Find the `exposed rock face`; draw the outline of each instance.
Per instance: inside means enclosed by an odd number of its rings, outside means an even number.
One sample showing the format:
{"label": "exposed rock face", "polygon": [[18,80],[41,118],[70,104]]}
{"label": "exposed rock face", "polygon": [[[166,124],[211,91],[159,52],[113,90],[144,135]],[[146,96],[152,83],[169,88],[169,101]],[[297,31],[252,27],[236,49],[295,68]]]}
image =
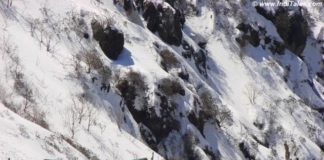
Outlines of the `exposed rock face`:
{"label": "exposed rock face", "polygon": [[104,29],[103,28],[98,22],[94,21],[92,23],[93,37],[98,41],[101,48],[107,57],[113,60],[116,60],[121,53],[123,49],[124,43],[124,36],[122,32],[114,28],[109,26]]}
{"label": "exposed rock face", "polygon": [[277,31],[281,37],[284,41],[286,47],[291,51],[299,56],[301,55],[305,47],[307,39],[309,32],[309,28],[307,22],[303,16],[300,11],[291,11],[285,8],[279,8],[274,15],[270,13],[269,13],[264,9],[260,7],[255,8],[257,9],[258,13],[262,15],[266,18],[273,22],[277,29]]}
{"label": "exposed rock face", "polygon": [[199,72],[207,78],[208,78],[207,69],[207,50],[201,48],[196,52],[191,45],[190,45],[185,41],[186,40],[182,41],[182,47],[184,51],[182,52],[182,56],[187,59],[193,59],[197,68]]}
{"label": "exposed rock face", "polygon": [[181,44],[182,39],[181,20],[180,13],[176,14],[178,13],[174,14],[173,12],[170,8],[166,8],[162,15],[160,26],[158,32],[162,40],[170,44],[172,44],[178,46]]}
{"label": "exposed rock face", "polygon": [[144,9],[143,17],[147,22],[147,27],[150,31],[154,32],[158,32],[162,40],[170,44],[178,46],[181,44],[182,38],[182,32],[181,28],[185,22],[185,18],[183,14],[178,10],[174,11],[170,8],[164,8],[160,5],[156,8],[152,2],[149,2],[145,4]]}
{"label": "exposed rock face", "polygon": [[305,47],[308,34],[308,26],[306,21],[302,15],[300,14],[302,13],[295,12],[291,15],[289,15],[288,11],[283,9],[279,9],[276,13],[275,26],[276,24],[277,30],[278,32],[285,42],[287,48],[296,54],[299,55],[302,53]]}
{"label": "exposed rock face", "polygon": [[[144,102],[143,109],[136,109],[134,103],[137,98],[145,91],[140,91],[142,87],[137,86],[132,80],[121,80],[117,85],[118,90],[121,92],[121,95],[126,106],[132,115],[135,121],[139,124],[141,124],[140,129],[142,135],[148,144],[152,149],[157,150],[157,145],[173,131],[178,131],[180,126],[179,122],[175,118],[175,110],[176,104],[170,101],[167,96],[159,94],[156,95],[160,100],[159,108],[160,106],[159,115],[156,111],[154,106],[149,107],[147,103]],[[145,101],[145,98],[140,101]]]}
{"label": "exposed rock face", "polygon": [[147,22],[147,27],[151,32],[155,32],[157,31],[159,27],[160,19],[159,13],[156,8],[152,2],[149,2],[145,4],[145,6],[143,16],[144,18]]}
{"label": "exposed rock face", "polygon": [[133,5],[132,7],[132,1],[130,0],[124,0],[124,4],[123,7],[126,12],[130,12],[133,8],[132,9]]}
{"label": "exposed rock face", "polygon": [[243,33],[242,37],[240,37],[236,38],[236,41],[242,46],[246,45],[245,44],[244,40],[245,41],[246,40],[252,45],[255,47],[258,47],[260,44],[259,31],[258,31],[254,29],[248,24],[246,24],[242,23],[238,25],[237,28],[238,29],[243,32]]}

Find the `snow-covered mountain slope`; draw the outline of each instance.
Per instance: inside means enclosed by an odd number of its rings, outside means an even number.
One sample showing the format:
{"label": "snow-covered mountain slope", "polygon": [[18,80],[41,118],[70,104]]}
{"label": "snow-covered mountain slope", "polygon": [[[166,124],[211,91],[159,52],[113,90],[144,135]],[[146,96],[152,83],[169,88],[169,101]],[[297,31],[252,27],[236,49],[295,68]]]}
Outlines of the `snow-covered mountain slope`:
{"label": "snow-covered mountain slope", "polygon": [[[147,1],[133,0],[8,0],[0,1],[0,125],[3,126],[0,133],[0,159],[123,159],[127,160],[143,158],[152,159],[287,159],[324,159],[324,69],[323,65],[324,45],[324,6],[310,6],[312,0],[306,0],[297,7],[264,6],[263,1],[237,0],[203,0],[195,1],[185,0]],[[276,0],[266,1],[276,3]]]}

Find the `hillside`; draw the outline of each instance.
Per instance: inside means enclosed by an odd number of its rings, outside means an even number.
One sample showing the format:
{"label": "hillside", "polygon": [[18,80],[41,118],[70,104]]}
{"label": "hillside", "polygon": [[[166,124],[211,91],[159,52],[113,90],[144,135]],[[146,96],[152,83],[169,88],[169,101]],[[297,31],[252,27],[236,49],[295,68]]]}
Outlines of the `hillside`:
{"label": "hillside", "polygon": [[189,160],[286,159],[324,159],[324,1],[306,0],[301,3],[280,3],[276,0],[263,1],[239,0],[96,0],[3,0],[0,4],[0,123],[0,159],[22,160],[55,159],[128,160],[146,158],[152,160]]}

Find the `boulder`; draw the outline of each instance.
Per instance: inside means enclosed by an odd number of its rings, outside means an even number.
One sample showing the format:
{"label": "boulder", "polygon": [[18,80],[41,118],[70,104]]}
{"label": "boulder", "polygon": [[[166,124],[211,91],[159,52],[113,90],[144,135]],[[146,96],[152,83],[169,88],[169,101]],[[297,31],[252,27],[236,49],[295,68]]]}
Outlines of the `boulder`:
{"label": "boulder", "polygon": [[116,60],[121,53],[123,49],[124,43],[124,37],[123,33],[119,30],[110,26],[109,26],[104,29],[103,28],[98,22],[94,22],[96,23],[92,23],[93,37],[98,41],[100,46],[102,50],[108,58],[113,59],[111,60]]}
{"label": "boulder", "polygon": [[144,8],[143,17],[147,22],[147,27],[151,32],[155,32],[157,31],[159,26],[160,20],[159,12],[158,11],[152,2],[146,2]]}
{"label": "boulder", "polygon": [[182,38],[182,26],[183,26],[185,22],[185,18],[183,13],[179,10],[175,10],[175,11],[171,8],[170,7],[164,8],[160,5],[159,4],[156,8],[155,5],[151,2],[147,2],[144,6],[143,18],[147,21],[147,28],[152,32],[158,32],[159,35],[163,41],[169,44],[178,46],[181,44]]}
{"label": "boulder", "polygon": [[182,29],[181,20],[181,16],[180,18],[179,14],[175,14],[171,8],[167,8],[163,11],[160,24],[158,32],[162,40],[172,45],[174,45],[178,46],[181,44],[182,40],[182,32],[181,27]]}

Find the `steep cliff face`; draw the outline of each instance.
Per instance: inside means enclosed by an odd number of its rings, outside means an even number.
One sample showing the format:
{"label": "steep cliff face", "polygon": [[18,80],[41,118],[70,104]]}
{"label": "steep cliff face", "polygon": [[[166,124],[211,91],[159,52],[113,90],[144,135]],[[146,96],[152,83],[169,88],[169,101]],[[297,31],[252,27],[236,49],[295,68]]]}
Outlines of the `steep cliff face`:
{"label": "steep cliff face", "polygon": [[324,23],[324,6],[314,6],[311,0],[307,0],[298,6],[265,6],[263,2],[246,0],[202,0],[198,1],[180,0],[159,1],[155,0],[58,0],[54,1],[36,0],[9,1],[0,1],[0,111],[1,125],[7,126],[0,134],[0,159],[74,159],[164,159],[189,160],[212,159],[321,159],[324,154],[324,41],[323,37]]}

